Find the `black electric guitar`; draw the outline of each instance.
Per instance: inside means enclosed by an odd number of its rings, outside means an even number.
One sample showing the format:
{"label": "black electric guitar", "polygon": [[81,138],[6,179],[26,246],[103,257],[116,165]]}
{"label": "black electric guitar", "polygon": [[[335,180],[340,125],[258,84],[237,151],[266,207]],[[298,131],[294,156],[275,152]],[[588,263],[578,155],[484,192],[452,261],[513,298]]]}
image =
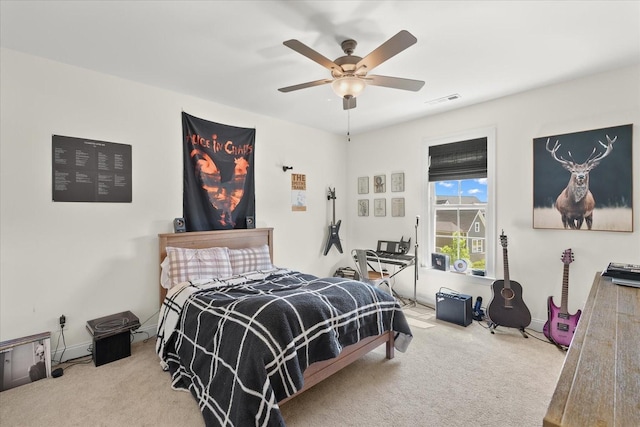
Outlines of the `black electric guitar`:
{"label": "black electric guitar", "polygon": [[561,307],[555,306],[552,295],[548,297],[548,320],[543,328],[544,335],[552,342],[560,346],[569,347],[571,342],[581,314],[581,310],[577,310],[576,314],[569,314],[568,307],[569,264],[573,261],[574,257],[570,248],[563,252],[562,259],[564,264],[561,303]]}
{"label": "black electric guitar", "polygon": [[487,309],[487,315],[490,319],[492,328],[491,333],[498,326],[517,328],[522,332],[525,337],[524,330],[531,322],[531,315],[529,310],[522,298],[522,287],[518,282],[510,280],[509,273],[507,247],[507,238],[503,230],[500,239],[503,248],[504,270],[504,280],[495,280],[492,285],[492,299]]}
{"label": "black electric guitar", "polygon": [[329,188],[327,199],[329,200],[333,200],[333,219],[332,223],[329,227],[329,234],[324,253],[325,257],[334,244],[339,251],[339,252],[343,253],[339,235],[339,231],[341,223],[340,219],[336,224],[335,215],[335,201],[336,197],[335,192],[335,186],[334,189]]}

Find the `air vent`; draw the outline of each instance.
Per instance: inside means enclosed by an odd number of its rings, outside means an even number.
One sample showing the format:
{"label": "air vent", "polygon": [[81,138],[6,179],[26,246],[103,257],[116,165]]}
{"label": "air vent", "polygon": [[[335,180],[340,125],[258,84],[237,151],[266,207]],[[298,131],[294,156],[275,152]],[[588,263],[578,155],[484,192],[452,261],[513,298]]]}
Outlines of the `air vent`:
{"label": "air vent", "polygon": [[450,95],[424,102],[427,103],[425,104],[432,105],[441,104],[441,103],[453,101],[460,98],[461,97],[459,94],[455,93]]}

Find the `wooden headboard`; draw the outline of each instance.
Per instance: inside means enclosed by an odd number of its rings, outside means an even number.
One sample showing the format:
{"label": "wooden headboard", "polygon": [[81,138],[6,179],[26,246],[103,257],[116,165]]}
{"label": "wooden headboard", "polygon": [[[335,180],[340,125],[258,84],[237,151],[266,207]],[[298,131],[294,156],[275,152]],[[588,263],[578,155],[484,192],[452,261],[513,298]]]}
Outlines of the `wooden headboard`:
{"label": "wooden headboard", "polygon": [[[166,251],[166,247],[171,247],[192,248],[196,249],[212,247],[227,247],[233,249],[239,249],[260,246],[268,244],[271,260],[273,263],[273,228],[257,228],[255,229],[238,229],[194,232],[176,233],[159,234],[159,263],[161,264],[167,255]],[[161,306],[168,290],[160,285],[160,304]]]}

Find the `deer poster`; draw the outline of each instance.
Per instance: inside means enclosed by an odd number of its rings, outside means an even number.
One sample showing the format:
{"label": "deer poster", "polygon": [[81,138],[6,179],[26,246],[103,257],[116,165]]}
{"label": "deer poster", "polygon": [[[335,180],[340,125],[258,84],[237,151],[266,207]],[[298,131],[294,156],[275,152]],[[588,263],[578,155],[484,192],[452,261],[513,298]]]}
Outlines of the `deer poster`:
{"label": "deer poster", "polygon": [[632,176],[632,124],[618,126],[559,135],[553,135],[535,138],[533,142],[534,175],[533,202],[533,228],[600,231],[633,232]]}

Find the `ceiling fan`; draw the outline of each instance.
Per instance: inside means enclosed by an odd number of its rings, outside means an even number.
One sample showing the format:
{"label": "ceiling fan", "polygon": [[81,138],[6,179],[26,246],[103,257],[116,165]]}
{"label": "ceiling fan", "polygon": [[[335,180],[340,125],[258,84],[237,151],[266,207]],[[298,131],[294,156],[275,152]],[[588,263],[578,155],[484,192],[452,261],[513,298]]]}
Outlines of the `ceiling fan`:
{"label": "ceiling fan", "polygon": [[297,90],[331,83],[333,91],[343,99],[343,110],[356,108],[356,98],[364,89],[368,85],[380,86],[411,91],[418,91],[423,87],[424,81],[377,75],[367,75],[372,69],[416,43],[417,39],[406,30],[402,30],[381,45],[363,58],[353,55],[357,42],[351,39],[346,40],[341,43],[341,47],[345,55],[332,61],[299,41],[294,39],[283,42],[284,45],[316,62],[331,71],[332,78],[323,79],[277,89],[282,92],[289,92]]}

